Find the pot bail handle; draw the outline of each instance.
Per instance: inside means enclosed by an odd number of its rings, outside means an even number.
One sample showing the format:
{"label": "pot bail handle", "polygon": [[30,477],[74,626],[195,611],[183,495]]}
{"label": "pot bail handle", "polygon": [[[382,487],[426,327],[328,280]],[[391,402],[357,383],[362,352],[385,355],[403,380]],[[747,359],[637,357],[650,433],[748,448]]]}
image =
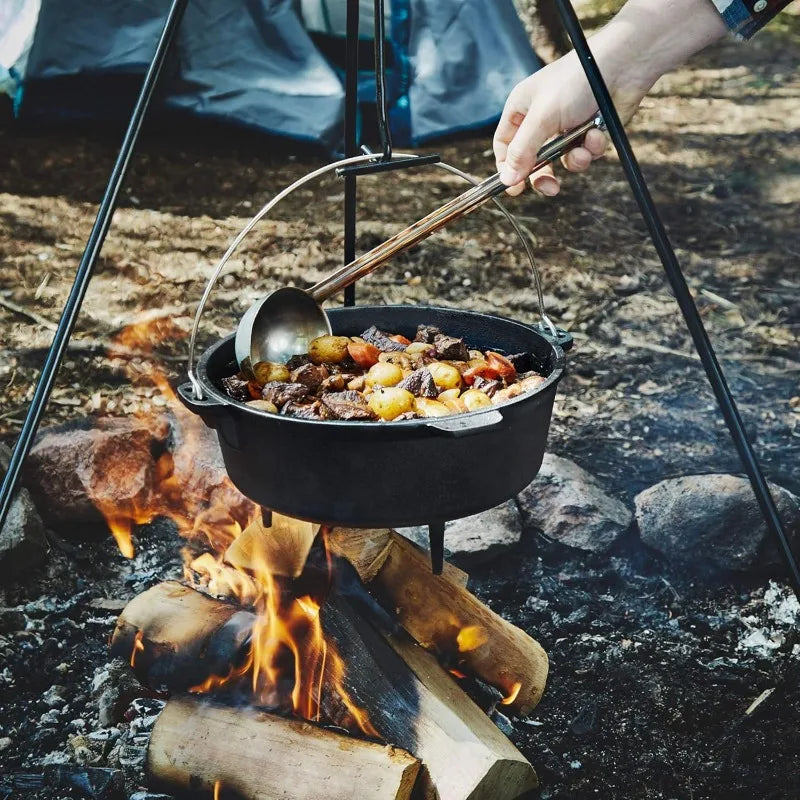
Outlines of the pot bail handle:
{"label": "pot bail handle", "polygon": [[[204,397],[202,387],[195,374],[195,354],[200,321],[211,293],[226,264],[244,239],[252,230],[274,207],[297,189],[318,178],[349,165],[381,160],[381,154],[366,153],[330,163],[307,174],[285,188],[269,201],[258,211],[233,240],[208,279],[195,314],[189,341],[187,372],[195,398],[200,401]],[[532,270],[541,320],[538,327],[545,336],[565,346],[565,336],[571,343],[571,337],[556,327],[545,313],[541,281],[532,248],[533,234],[521,225],[498,198],[505,190],[496,175],[482,182],[456,167],[440,161],[435,165],[465,180],[475,188],[473,198],[482,197],[481,203],[490,198],[498,210],[508,221],[521,241]],[[556,159],[559,155],[578,143],[590,128],[603,128],[602,117],[598,114],[584,125],[553,141],[540,151],[539,166]],[[393,153],[392,161],[413,158],[409,153]],[[320,288],[319,284],[311,290]]]}

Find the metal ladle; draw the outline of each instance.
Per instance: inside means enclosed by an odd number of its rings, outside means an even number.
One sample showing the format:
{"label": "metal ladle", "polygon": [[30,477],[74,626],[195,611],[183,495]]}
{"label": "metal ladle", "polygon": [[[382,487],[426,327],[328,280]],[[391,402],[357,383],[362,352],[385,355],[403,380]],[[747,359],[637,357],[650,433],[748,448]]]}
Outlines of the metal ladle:
{"label": "metal ladle", "polygon": [[[285,363],[294,355],[308,352],[310,342],[315,338],[331,333],[330,322],[321,304],[350,284],[369,274],[392,257],[417,243],[454,220],[465,215],[507,190],[498,173],[465,192],[348,264],[335,271],[308,290],[292,287],[285,287],[272,291],[249,308],[240,321],[235,338],[235,354],[240,367],[246,374],[252,374],[252,365],[263,361]],[[603,118],[597,113],[591,120],[553,140],[540,150],[531,174],[554,161],[579,144],[590,130],[604,128]]]}

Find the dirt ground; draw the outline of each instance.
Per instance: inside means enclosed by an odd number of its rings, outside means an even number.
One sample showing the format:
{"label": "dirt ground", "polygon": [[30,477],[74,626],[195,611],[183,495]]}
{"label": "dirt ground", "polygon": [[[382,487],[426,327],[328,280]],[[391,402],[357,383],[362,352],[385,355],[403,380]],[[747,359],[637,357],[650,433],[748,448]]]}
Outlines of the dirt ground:
{"label": "dirt ground", "polygon": [[[476,591],[540,638],[553,658],[551,688],[532,725],[518,724],[515,739],[541,772],[544,798],[797,798],[797,661],[790,642],[770,659],[731,661],[736,609],[763,604],[764,578],[712,587],[670,572],[634,547],[609,562],[585,564],[537,544],[520,560],[475,575]],[[796,230],[800,185],[800,17],[789,14],[747,45],[725,41],[658,83],[630,128],[631,138],[769,478],[800,494],[800,239]],[[526,196],[508,203],[534,233],[547,313],[576,337],[557,401],[548,449],[576,460],[625,500],[664,477],[710,471],[739,471],[739,464],[616,158],[610,155],[587,176],[570,176],[557,199]],[[281,188],[325,161],[324,156],[236,130],[177,124],[149,127],[137,154],[50,406],[46,423],[97,413],[130,414],[157,404],[150,386],[131,386],[127,373],[104,355],[108,345],[125,326],[165,314],[187,331],[206,277],[246,219]],[[119,131],[26,131],[0,128],[0,436],[10,444],[20,428],[41,362],[72,279],[118,146]],[[495,214],[480,211],[399,258],[359,285],[359,301],[451,305],[533,321],[538,315],[535,290],[514,235]],[[231,330],[242,311],[269,287],[314,282],[341,262],[341,183],[335,177],[292,195],[275,217],[259,225],[232,260],[201,327],[206,341]],[[63,660],[74,663],[100,658],[108,630],[96,624],[73,631],[83,612],[76,606],[41,611],[52,653],[28,644],[9,661],[19,674],[13,724],[16,741],[33,719],[37,695],[57,680],[49,671]],[[368,248],[459,190],[458,180],[434,169],[361,179],[359,186],[359,250]],[[62,599],[95,584],[95,594],[141,587],[141,569],[129,580],[110,540],[55,570]],[[488,133],[423,149],[482,178],[493,170]],[[186,340],[160,342],[153,355],[177,382],[185,373]],[[743,725],[743,711],[763,689],[778,686],[784,694],[764,715]],[[10,767],[25,767],[65,737],[59,730],[48,740],[15,750]],[[149,580],[171,570],[165,543],[151,553]],[[43,577],[9,591],[7,604],[35,599]],[[82,664],[73,675],[76,685],[91,676],[92,664]],[[60,630],[68,640],[68,658],[57,644]],[[24,674],[30,661],[38,665],[35,676]],[[47,613],[59,622],[47,631]]]}

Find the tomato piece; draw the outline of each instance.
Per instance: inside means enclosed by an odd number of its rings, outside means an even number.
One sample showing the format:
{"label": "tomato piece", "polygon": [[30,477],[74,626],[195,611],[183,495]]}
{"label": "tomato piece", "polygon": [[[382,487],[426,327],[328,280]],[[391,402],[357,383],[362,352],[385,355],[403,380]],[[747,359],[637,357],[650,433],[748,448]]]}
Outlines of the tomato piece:
{"label": "tomato piece", "polygon": [[362,341],[350,341],[347,346],[348,353],[355,363],[364,369],[368,369],[379,362],[380,350],[373,345]]}
{"label": "tomato piece", "polygon": [[466,384],[471,386],[477,377],[481,377],[490,380],[496,380],[500,378],[500,373],[487,362],[473,366],[463,372],[462,376]]}
{"label": "tomato piece", "polygon": [[388,337],[393,341],[400,343],[404,345],[411,345],[411,340],[404,336],[399,334]]}
{"label": "tomato piece", "polygon": [[487,364],[499,374],[506,382],[510,382],[515,379],[517,374],[516,369],[512,363],[507,358],[500,354],[492,351],[486,351]]}

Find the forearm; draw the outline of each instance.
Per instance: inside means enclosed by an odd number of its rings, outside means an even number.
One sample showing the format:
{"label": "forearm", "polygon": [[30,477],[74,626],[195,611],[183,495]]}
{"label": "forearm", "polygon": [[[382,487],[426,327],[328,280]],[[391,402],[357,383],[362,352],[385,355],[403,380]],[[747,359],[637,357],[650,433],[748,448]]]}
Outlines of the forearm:
{"label": "forearm", "polygon": [[726,34],[727,27],[711,0],[629,0],[612,21],[592,38],[591,44],[608,82],[622,92],[646,92],[660,76],[680,65],[693,55]]}

